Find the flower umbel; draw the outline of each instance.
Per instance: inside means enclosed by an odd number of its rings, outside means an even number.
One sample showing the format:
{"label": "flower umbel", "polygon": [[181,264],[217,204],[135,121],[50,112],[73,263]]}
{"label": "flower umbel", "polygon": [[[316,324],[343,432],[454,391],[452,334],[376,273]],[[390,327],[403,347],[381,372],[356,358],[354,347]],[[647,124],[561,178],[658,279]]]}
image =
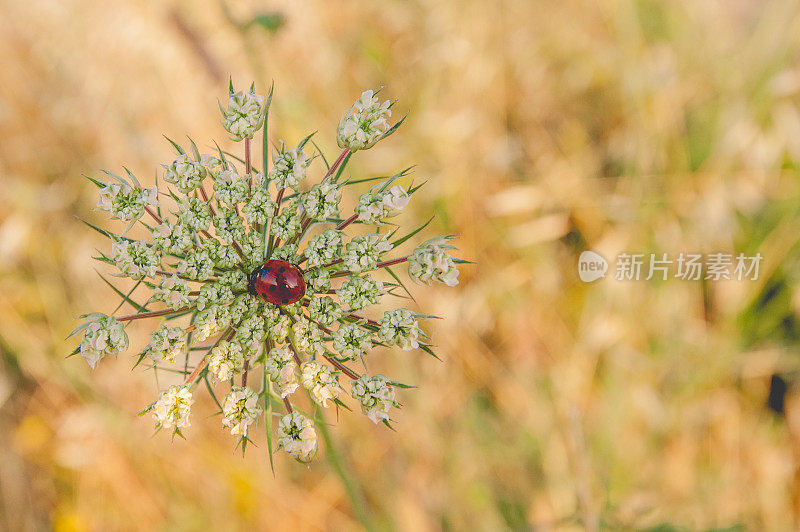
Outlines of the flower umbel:
{"label": "flower umbel", "polygon": [[[405,182],[409,169],[387,178],[352,179],[343,173],[356,151],[368,149],[395,131],[399,123],[390,126],[391,104],[368,89],[342,117],[335,136],[342,151],[336,158],[325,158],[310,135],[293,146],[278,140],[270,157],[270,139],[263,138],[260,169],[253,161],[251,141],[264,126],[273,94],[259,95],[254,88],[236,92],[231,85],[221,122],[233,141],[243,142],[243,153],[220,149],[213,155],[201,154],[191,139],[187,148],[169,140],[176,153],[164,166],[162,188],[142,186],[132,172],[123,177],[107,172],[108,182],[88,178],[100,189],[97,207],[127,225],[118,232],[95,228],[112,242],[95,258],[109,266],[125,286],[110,286],[135,312],[125,315],[88,314],[73,334],[83,333],[83,340],[72,354],[80,354],[93,369],[103,357],[128,349],[127,322],[138,320],[163,319],[151,329],[150,340],[133,364],[166,370],[159,379],[174,379],[143,412],[153,415],[157,429],[166,428],[179,435],[190,425],[189,416],[198,385],[207,390],[221,410],[223,424],[245,449],[252,425],[263,415],[264,425],[277,436],[268,450],[282,449],[303,463],[312,459],[318,450],[314,419],[300,412],[358,404],[369,419],[389,425],[390,408],[398,406],[395,389],[407,386],[381,376],[360,375],[361,364],[376,345],[434,353],[418,321],[432,317],[401,308],[375,315],[374,305],[410,294],[392,267],[406,262],[410,278],[421,283],[439,282],[452,286],[458,283],[458,259],[451,256],[450,237],[433,238],[414,249],[406,242],[427,225],[404,232],[394,218],[405,208],[418,187]],[[341,199],[360,183],[378,183],[353,193],[346,203]],[[272,416],[284,407],[285,411],[275,427]],[[350,397],[344,391],[344,380],[351,380]],[[351,212],[341,206],[356,204]]]}

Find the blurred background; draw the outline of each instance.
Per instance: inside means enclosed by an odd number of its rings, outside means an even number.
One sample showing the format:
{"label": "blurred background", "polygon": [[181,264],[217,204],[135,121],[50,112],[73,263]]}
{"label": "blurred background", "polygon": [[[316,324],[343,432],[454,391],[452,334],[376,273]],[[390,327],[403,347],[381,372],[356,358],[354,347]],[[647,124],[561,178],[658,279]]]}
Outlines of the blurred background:
{"label": "blurred background", "polygon": [[[0,434],[0,530],[356,530],[364,527],[391,530],[705,530],[718,529],[791,530],[800,525],[800,321],[800,200],[800,4],[792,0],[431,1],[184,1],[0,0]],[[77,342],[64,340],[81,312],[113,310],[117,299],[94,272],[93,250],[108,244],[74,216],[95,219],[96,188],[79,175],[127,166],[150,183],[172,153],[162,134],[179,140],[190,134],[202,146],[229,142],[219,124],[217,98],[225,99],[229,75],[237,87],[275,83],[270,136],[295,143],[312,131],[329,156],[334,155],[337,120],[364,88],[381,87],[408,119],[396,135],[354,159],[347,170],[356,177],[388,174],[415,163],[415,178],[428,181],[401,219],[409,226],[437,214],[426,235],[457,232],[460,255],[477,263],[463,268],[459,287],[416,290],[420,310],[446,317],[430,327],[442,362],[420,353],[374,351],[370,362],[379,370],[419,388],[403,391],[394,433],[356,413],[341,416],[330,429],[333,445],[307,468],[278,453],[273,477],[261,432],[244,458],[233,450],[234,440],[220,428],[208,398],[198,399],[187,441],[153,434],[152,421],[135,415],[158,391],[151,372],[131,369],[132,358],[107,359],[92,373],[80,358],[65,358]],[[612,259],[619,253],[761,253],[764,258],[757,282],[577,280],[576,257],[587,248]],[[133,343],[145,343],[148,325],[130,328]]]}

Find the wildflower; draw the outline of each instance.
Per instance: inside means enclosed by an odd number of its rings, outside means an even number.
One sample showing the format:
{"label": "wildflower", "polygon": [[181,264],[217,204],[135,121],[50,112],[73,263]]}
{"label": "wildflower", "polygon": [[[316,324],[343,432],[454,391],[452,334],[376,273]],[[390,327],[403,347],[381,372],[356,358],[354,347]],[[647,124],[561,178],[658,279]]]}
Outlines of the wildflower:
{"label": "wildflower", "polygon": [[309,305],[309,313],[312,319],[323,326],[329,327],[339,321],[342,316],[342,310],[338,304],[329,296],[325,296],[313,299]]}
{"label": "wildflower", "polygon": [[455,247],[449,244],[447,238],[443,237],[431,240],[416,248],[409,260],[408,272],[413,279],[428,283],[432,280],[439,281],[451,287],[457,285],[459,272],[452,257],[445,252]]}
{"label": "wildflower", "polygon": [[111,217],[122,221],[137,220],[144,214],[146,206],[159,206],[157,186],[146,189],[134,187],[126,183],[110,183],[99,190],[99,197],[97,208],[111,213]]}
{"label": "wildflower", "polygon": [[310,361],[302,364],[301,369],[301,381],[304,387],[308,390],[315,402],[326,408],[328,407],[328,400],[335,400],[342,390],[338,382],[338,376],[330,367],[314,361]]}
{"label": "wildflower", "polygon": [[390,345],[398,344],[403,350],[411,350],[419,347],[418,339],[421,331],[414,313],[407,309],[398,309],[393,311],[387,311],[379,322],[380,328],[378,334],[383,341]]}
{"label": "wildflower", "polygon": [[343,324],[339,328],[333,335],[333,347],[339,354],[342,359],[352,360],[365,355],[372,346],[371,333],[355,324]]}
{"label": "wildflower", "polygon": [[372,377],[364,375],[358,379],[351,382],[351,395],[361,403],[362,412],[368,416],[370,420],[377,424],[383,420],[389,420],[389,414],[390,408],[400,406],[395,399],[395,388],[391,385],[386,377],[382,375],[376,375]]}
{"label": "wildflower", "polygon": [[275,210],[276,204],[269,195],[263,188],[256,188],[256,190],[248,201],[244,206],[242,211],[249,224],[265,224],[273,215]]}
{"label": "wildflower", "polygon": [[325,352],[325,345],[322,333],[318,326],[308,321],[305,317],[301,317],[292,327],[295,344],[298,350],[310,354],[314,353],[320,355]]}
{"label": "wildflower", "polygon": [[273,348],[269,353],[266,360],[265,367],[271,381],[275,383],[279,394],[283,398],[293,393],[298,388],[299,384],[296,373],[297,364],[292,356],[286,348]]}
{"label": "wildflower", "polygon": [[223,331],[230,323],[230,312],[227,307],[217,305],[213,305],[198,314],[196,322],[197,338],[202,341]]}
{"label": "wildflower", "polygon": [[214,264],[207,250],[200,250],[188,255],[177,264],[177,272],[184,276],[194,280],[204,280],[212,277],[214,269]]}
{"label": "wildflower", "polygon": [[151,339],[144,352],[155,362],[174,362],[176,356],[184,352],[187,345],[185,333],[181,327],[170,327],[163,325],[158,329],[151,333]]}
{"label": "wildflower", "polygon": [[189,304],[191,300],[189,296],[190,292],[190,288],[184,280],[174,274],[169,277],[164,277],[159,286],[154,288],[154,292],[153,299],[157,301],[163,301],[170,309],[177,309],[185,307]]}
{"label": "wildflower", "polygon": [[338,216],[340,199],[338,186],[335,184],[324,182],[314,186],[303,198],[302,204],[307,215],[311,220],[322,221],[332,217]]}
{"label": "wildflower", "polygon": [[375,93],[371,90],[365,90],[340,121],[337,133],[337,142],[340,148],[348,148],[354,152],[360,149],[368,149],[381,139],[389,130],[388,118],[391,116],[390,101],[385,101],[381,104]]}
{"label": "wildflower", "polygon": [[[170,140],[178,155],[164,167],[165,188],[143,188],[132,173],[109,184],[90,179],[100,190],[99,208],[128,224],[122,232],[102,232],[112,240],[110,254],[101,253],[97,260],[115,265],[124,276],[139,280],[151,297],[135,291],[123,298],[139,311],[116,319],[104,314],[90,314],[76,332],[86,330],[78,351],[93,368],[106,354],[116,354],[129,347],[123,322],[156,318],[167,320],[150,328],[150,342],[139,355],[149,357],[154,365],[183,359],[182,354],[198,351],[194,366],[184,373],[185,384],[167,389],[144,412],[151,412],[158,427],[172,428],[177,433],[188,425],[193,390],[208,373],[216,381],[231,381],[240,373],[242,386],[234,386],[222,401],[223,425],[243,441],[259,413],[259,395],[245,386],[249,371],[260,371],[269,381],[268,389],[283,398],[287,414],[277,426],[277,445],[304,462],[311,459],[318,449],[313,420],[295,411],[291,402],[302,383],[316,405],[341,404],[340,376],[353,380],[351,392],[372,421],[386,421],[395,402],[395,383],[381,376],[361,377],[349,365],[366,355],[375,344],[411,349],[420,346],[430,353],[417,319],[424,317],[404,308],[370,316],[383,295],[401,288],[402,282],[388,266],[408,262],[408,272],[415,282],[457,284],[459,259],[451,257],[448,237],[427,241],[408,256],[391,256],[394,234],[358,230],[367,224],[379,227],[405,208],[417,188],[401,183],[406,171],[381,180],[360,196],[353,211],[340,213],[341,196],[363,180],[339,180],[355,152],[369,148],[397,128],[389,126],[390,102],[380,102],[374,92],[366,90],[341,119],[336,135],[343,150],[326,168],[309,169],[315,159],[303,150],[310,137],[293,147],[279,140],[271,160],[256,162],[266,174],[254,171],[252,159],[262,150],[253,150],[250,141],[264,122],[270,100],[250,90],[235,92],[231,86],[221,121],[234,140],[245,140],[243,153],[229,157],[200,154],[194,141],[188,151]],[[138,223],[148,230],[138,239],[123,236]],[[323,179],[306,185],[302,182],[314,173]],[[400,243],[415,235],[416,231],[395,241]],[[125,294],[129,287],[118,287],[117,294]]]}
{"label": "wildflower", "polygon": [[198,188],[207,174],[207,170],[200,162],[192,160],[185,153],[178,155],[173,163],[169,165],[165,165],[164,180],[168,183],[175,185],[181,193],[188,193]]}
{"label": "wildflower", "polygon": [[240,373],[244,362],[243,349],[239,343],[226,341],[222,341],[215,347],[211,351],[209,361],[209,372],[219,381],[224,381],[230,379],[234,373]]}
{"label": "wildflower", "polygon": [[288,453],[294,455],[297,460],[301,462],[307,462],[314,458],[317,450],[317,438],[313,423],[309,418],[297,412],[293,412],[284,416],[280,421],[278,427],[278,448],[282,448]]}
{"label": "wildflower", "polygon": [[83,339],[80,345],[80,353],[92,369],[96,368],[97,363],[104,357],[111,354],[115,355],[127,349],[129,342],[127,334],[124,329],[124,325],[111,316],[100,314],[86,326]]}
{"label": "wildflower", "polygon": [[258,404],[258,395],[249,388],[233,386],[230,391],[224,398],[222,404],[223,419],[222,423],[224,427],[230,427],[230,433],[233,435],[246,435],[249,425],[253,423],[262,410]]}
{"label": "wildflower", "polygon": [[340,256],[342,245],[342,232],[335,229],[328,229],[310,240],[304,253],[305,256],[308,260],[308,267],[315,268],[331,262]]}
{"label": "wildflower", "polygon": [[353,238],[346,246],[346,251],[343,257],[343,266],[348,270],[357,273],[374,269],[380,259],[381,254],[386,252],[392,249],[392,244],[388,242],[388,235],[375,234],[357,237]]}
{"label": "wildflower", "polygon": [[232,206],[244,201],[247,197],[248,191],[248,183],[246,177],[240,176],[233,167],[220,172],[214,175],[214,196],[217,200],[226,204]]}
{"label": "wildflower", "polygon": [[378,185],[369,192],[361,195],[359,202],[356,208],[356,212],[359,216],[359,220],[364,223],[378,225],[382,224],[383,220],[395,215],[405,207],[410,202],[410,197],[407,191],[402,187],[398,185],[393,186],[387,191],[381,191]]}
{"label": "wildflower", "polygon": [[175,432],[179,433],[181,429],[188,427],[191,425],[189,418],[190,412],[193,401],[192,393],[187,386],[181,386],[173,385],[161,393],[158,400],[153,404],[150,410],[155,421],[157,429],[175,427]]}
{"label": "wildflower", "polygon": [[143,241],[117,240],[112,243],[112,255],[114,262],[123,275],[136,279],[141,279],[145,277],[154,277],[160,264],[160,259],[155,250]]}
{"label": "wildflower", "polygon": [[269,172],[269,177],[275,184],[278,189],[288,188],[297,189],[299,182],[306,178],[306,170],[311,161],[300,147],[287,149],[285,141],[280,141],[278,150],[273,152],[273,165]]}
{"label": "wildflower", "polygon": [[180,223],[196,233],[206,231],[209,227],[211,220],[211,212],[207,203],[202,199],[191,196],[183,196],[178,203],[179,208],[178,219]]}
{"label": "wildflower", "polygon": [[255,93],[254,86],[248,91],[234,92],[231,85],[227,109],[220,108],[223,114],[222,126],[230,133],[233,140],[240,141],[246,138],[252,139],[255,133],[262,125],[265,114],[265,98]]}
{"label": "wildflower", "polygon": [[339,299],[343,304],[354,310],[359,310],[371,305],[377,304],[384,291],[382,282],[374,280],[368,273],[361,276],[351,276],[341,286],[336,292]]}
{"label": "wildflower", "polygon": [[179,222],[175,224],[167,221],[153,228],[153,244],[154,248],[164,253],[177,255],[182,254],[192,248],[193,244],[192,238],[193,234],[190,228],[184,225]]}

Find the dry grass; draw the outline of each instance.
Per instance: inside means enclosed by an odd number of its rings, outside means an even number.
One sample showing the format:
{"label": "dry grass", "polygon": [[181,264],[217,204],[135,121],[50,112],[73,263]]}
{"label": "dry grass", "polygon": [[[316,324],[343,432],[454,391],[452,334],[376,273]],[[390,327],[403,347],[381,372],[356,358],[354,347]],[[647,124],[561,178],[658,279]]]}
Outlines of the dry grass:
{"label": "dry grass", "polygon": [[[129,359],[107,360],[92,374],[63,340],[82,311],[109,308],[112,294],[95,275],[90,255],[103,241],[73,218],[92,209],[95,191],[78,175],[125,164],[144,177],[170,156],[162,135],[224,140],[215,108],[230,73],[237,84],[277,82],[272,135],[295,141],[314,128],[330,152],[337,118],[363,87],[383,86],[411,115],[400,133],[355,160],[354,175],[382,174],[416,162],[419,179],[430,179],[405,221],[436,211],[436,232],[459,232],[462,254],[478,263],[464,269],[459,289],[420,291],[420,307],[448,318],[434,329],[443,363],[422,355],[374,353],[373,365],[420,387],[404,393],[395,434],[356,415],[346,415],[330,430],[375,526],[403,530],[583,529],[708,529],[718,527],[788,530],[800,524],[800,399],[790,389],[784,417],[765,409],[770,374],[780,373],[790,382],[799,369],[798,169],[800,165],[800,8],[795,1],[574,1],[270,2],[286,21],[274,35],[257,27],[244,32],[233,25],[264,8],[254,1],[237,2],[227,15],[217,2],[0,1],[0,328],[0,529],[350,529],[361,527],[341,479],[324,459],[307,469],[281,457],[273,479],[262,445],[242,460],[201,400],[187,441],[171,442],[135,414],[156,392],[151,373],[130,370]],[[766,260],[759,283],[577,281],[575,261],[586,247],[613,258],[618,252],[760,251]]]}

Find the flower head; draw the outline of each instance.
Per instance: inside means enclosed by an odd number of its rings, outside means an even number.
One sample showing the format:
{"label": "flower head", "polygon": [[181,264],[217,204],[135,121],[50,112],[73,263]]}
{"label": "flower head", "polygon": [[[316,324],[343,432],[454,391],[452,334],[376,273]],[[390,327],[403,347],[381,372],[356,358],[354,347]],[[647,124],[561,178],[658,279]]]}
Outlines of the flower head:
{"label": "flower head", "polygon": [[93,370],[97,364],[103,357],[111,354],[115,355],[127,349],[129,342],[127,334],[124,329],[124,325],[112,316],[99,315],[85,326],[85,330],[83,340],[80,345],[80,353]]}
{"label": "flower head", "polygon": [[448,241],[446,237],[431,240],[416,248],[409,259],[408,273],[414,279],[428,284],[431,280],[441,282],[451,287],[457,285],[459,272],[452,257],[447,254],[447,250],[455,249]]}
{"label": "flower head", "polygon": [[351,385],[351,395],[360,402],[363,413],[368,416],[370,420],[377,424],[383,420],[389,420],[389,412],[391,408],[399,406],[395,398],[395,388],[391,385],[386,377],[382,375],[376,375],[372,377],[364,375],[358,379],[353,381]]}
{"label": "flower head", "polygon": [[249,388],[233,386],[231,390],[224,398],[222,404],[223,419],[222,423],[224,427],[229,427],[231,435],[246,435],[249,425],[253,423],[262,410],[258,404],[258,395]]}
{"label": "flower head", "polygon": [[157,429],[174,427],[175,431],[178,432],[182,429],[190,426],[190,422],[189,417],[193,399],[192,393],[187,386],[183,386],[173,385],[161,393],[158,399],[149,409],[155,421]]}
{"label": "flower head", "polygon": [[316,433],[313,422],[305,416],[297,412],[292,412],[281,419],[278,426],[278,448],[282,448],[288,453],[294,455],[297,460],[301,462],[308,462],[315,456],[317,449],[317,440]]}
{"label": "flower head", "polygon": [[124,221],[137,220],[144,214],[146,206],[159,206],[157,186],[145,189],[132,186],[126,183],[110,183],[99,190],[99,199],[96,208],[110,212],[112,218]]}
{"label": "flower head", "polygon": [[337,133],[337,143],[342,148],[348,148],[352,151],[369,148],[385,136],[389,129],[388,120],[391,116],[391,105],[389,101],[380,102],[376,94],[371,90],[365,90],[340,121]]}
{"label": "flower head", "polygon": [[[84,316],[89,320],[76,330],[85,336],[76,351],[93,367],[107,354],[118,354],[129,346],[123,323],[154,318],[165,321],[152,327],[149,341],[136,363],[145,357],[179,382],[163,391],[144,412],[151,412],[157,427],[179,430],[188,426],[193,393],[201,379],[213,378],[216,389],[230,381],[230,392],[221,400],[222,424],[245,445],[249,428],[262,413],[258,393],[247,387],[248,375],[258,384],[254,370],[268,382],[263,392],[272,407],[280,409],[277,396],[284,402],[286,414],[277,425],[277,445],[303,462],[317,454],[315,423],[291,405],[301,384],[316,405],[346,407],[355,400],[373,421],[387,421],[395,401],[395,388],[405,386],[381,376],[361,375],[360,363],[375,345],[432,351],[417,320],[427,316],[404,308],[380,313],[374,308],[385,295],[401,296],[406,287],[391,267],[408,261],[408,272],[415,281],[457,284],[458,272],[447,237],[430,240],[405,257],[394,250],[418,232],[381,231],[388,220],[404,209],[418,188],[403,182],[408,171],[377,179],[340,179],[354,153],[369,148],[397,128],[389,125],[391,103],[379,100],[374,92],[366,90],[343,117],[336,132],[342,151],[336,158],[325,157],[309,137],[292,147],[279,140],[271,158],[253,163],[251,140],[264,122],[271,100],[250,90],[235,92],[231,87],[221,123],[235,141],[244,141],[244,153],[219,152],[219,158],[199,152],[193,140],[188,150],[169,140],[177,154],[163,166],[164,187],[144,188],[129,171],[127,179],[109,173],[109,184],[89,178],[100,190],[99,208],[127,225],[121,232],[99,231],[111,239],[111,252],[100,253],[97,259],[116,268],[114,275],[135,280],[115,290],[138,312],[117,318],[97,313]],[[344,393],[342,379],[352,380],[350,397]],[[364,181],[377,181],[370,189],[353,190]],[[356,199],[353,211],[341,212]],[[349,201],[342,202],[343,196],[353,191]]]}
{"label": "flower head", "polygon": [[328,401],[336,399],[342,391],[338,381],[338,376],[330,367],[314,361],[310,361],[302,364],[301,369],[301,381],[304,387],[308,390],[315,402],[326,408],[328,407]]}
{"label": "flower head", "polygon": [[227,109],[220,108],[223,114],[222,126],[230,133],[232,139],[238,141],[246,138],[252,139],[256,132],[261,126],[264,120],[265,112],[265,100],[264,96],[257,94],[252,86],[249,91],[243,91],[234,92],[231,84]]}

